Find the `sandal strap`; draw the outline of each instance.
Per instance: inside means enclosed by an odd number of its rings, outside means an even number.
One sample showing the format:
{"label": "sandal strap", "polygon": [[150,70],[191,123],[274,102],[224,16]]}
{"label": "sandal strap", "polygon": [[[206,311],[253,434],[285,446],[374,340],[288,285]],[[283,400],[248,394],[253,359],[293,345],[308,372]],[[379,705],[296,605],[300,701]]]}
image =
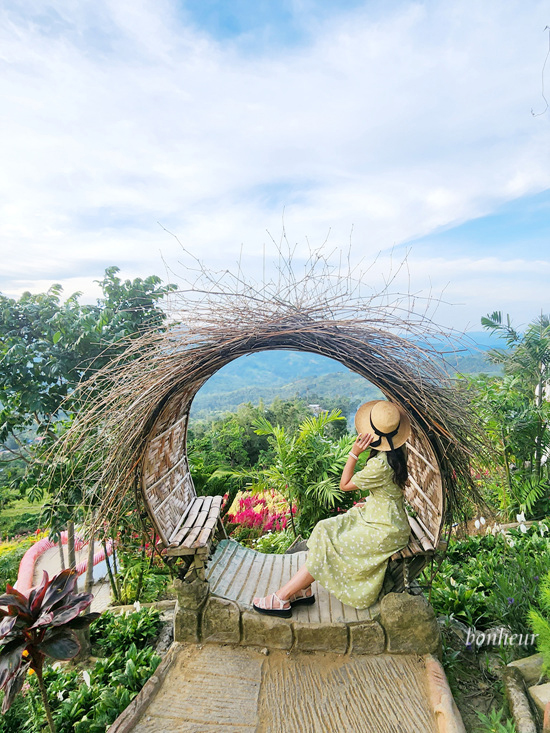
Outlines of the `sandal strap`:
{"label": "sandal strap", "polygon": [[305,588],[298,591],[291,596],[292,599],[299,599],[311,597],[312,593],[308,596],[307,591],[312,589],[311,585],[310,585]]}
{"label": "sandal strap", "polygon": [[[289,604],[289,601],[282,600],[276,593],[273,593],[259,599],[257,606],[265,610],[285,610],[285,604]],[[280,605],[278,609],[275,608],[273,600],[276,598]]]}
{"label": "sandal strap", "polygon": [[280,608],[284,610],[285,604],[289,603],[289,600],[285,600],[281,599],[275,592],[272,594],[272,598],[276,598],[280,605]]}

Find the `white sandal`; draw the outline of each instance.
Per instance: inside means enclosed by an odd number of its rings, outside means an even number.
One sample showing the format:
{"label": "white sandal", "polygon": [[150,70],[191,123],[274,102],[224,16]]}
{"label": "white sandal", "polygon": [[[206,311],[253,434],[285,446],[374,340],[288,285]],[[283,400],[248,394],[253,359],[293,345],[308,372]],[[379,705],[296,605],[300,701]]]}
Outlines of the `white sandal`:
{"label": "white sandal", "polygon": [[[276,593],[274,593],[262,598],[253,598],[253,608],[258,612],[263,614],[288,618],[292,616],[292,610],[290,601],[280,599]],[[279,607],[274,607],[274,599],[279,603]],[[289,604],[287,608],[284,607],[285,604]],[[254,601],[258,601],[257,605]]]}
{"label": "white sandal", "polygon": [[[309,605],[315,603],[315,596],[311,589],[311,584],[304,589],[298,591],[289,598],[290,606],[293,607],[297,605]],[[307,591],[310,591],[310,595],[307,595]]]}

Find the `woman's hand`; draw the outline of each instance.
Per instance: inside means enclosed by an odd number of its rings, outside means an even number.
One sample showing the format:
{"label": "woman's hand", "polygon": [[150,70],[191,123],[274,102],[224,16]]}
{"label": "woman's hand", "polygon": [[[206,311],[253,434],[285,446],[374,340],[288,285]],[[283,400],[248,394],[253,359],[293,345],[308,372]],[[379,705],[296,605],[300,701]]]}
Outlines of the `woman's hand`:
{"label": "woman's hand", "polygon": [[358,456],[367,449],[374,439],[374,435],[368,433],[364,435],[359,434],[352,447],[348,459],[344,468],[340,482],[340,489],[344,491],[357,490],[358,487],[354,484],[352,479]]}
{"label": "woman's hand", "polygon": [[372,442],[374,438],[374,434],[367,433],[365,434],[359,434],[356,440],[353,445],[351,452],[358,456],[367,449]]}

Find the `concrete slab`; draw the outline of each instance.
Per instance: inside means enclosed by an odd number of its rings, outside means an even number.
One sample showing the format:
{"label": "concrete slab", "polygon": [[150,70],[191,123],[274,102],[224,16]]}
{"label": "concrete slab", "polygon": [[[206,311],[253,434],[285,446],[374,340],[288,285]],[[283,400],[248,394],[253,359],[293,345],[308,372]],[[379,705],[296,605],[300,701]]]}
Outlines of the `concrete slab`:
{"label": "concrete slab", "polygon": [[175,645],[170,666],[159,683],[158,679],[136,704],[132,716],[126,715],[123,726],[116,722],[108,733],[277,733],[353,733],[436,733],[438,728],[428,693],[425,658],[414,655],[393,656],[386,654],[356,657],[326,653],[310,653],[275,651],[266,655],[257,650],[235,646],[211,645]]}

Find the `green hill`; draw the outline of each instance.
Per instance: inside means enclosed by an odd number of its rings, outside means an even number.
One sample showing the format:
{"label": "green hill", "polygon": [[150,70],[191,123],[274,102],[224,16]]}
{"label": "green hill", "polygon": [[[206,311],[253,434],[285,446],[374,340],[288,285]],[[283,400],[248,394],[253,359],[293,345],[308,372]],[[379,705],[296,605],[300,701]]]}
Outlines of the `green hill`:
{"label": "green hill", "polygon": [[[332,359],[313,354],[288,351],[270,351],[239,358],[216,373],[198,393],[193,403],[192,418],[201,419],[216,417],[235,410],[239,404],[250,402],[256,405],[261,399],[268,404],[277,396],[287,400],[296,397],[305,398],[309,403],[322,405],[325,400],[343,397],[343,404],[350,404],[352,413],[363,402],[381,397],[379,390],[363,378]],[[499,368],[487,362],[483,351],[457,353],[447,360],[447,371],[473,374],[482,372],[497,373]]]}

